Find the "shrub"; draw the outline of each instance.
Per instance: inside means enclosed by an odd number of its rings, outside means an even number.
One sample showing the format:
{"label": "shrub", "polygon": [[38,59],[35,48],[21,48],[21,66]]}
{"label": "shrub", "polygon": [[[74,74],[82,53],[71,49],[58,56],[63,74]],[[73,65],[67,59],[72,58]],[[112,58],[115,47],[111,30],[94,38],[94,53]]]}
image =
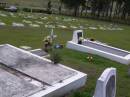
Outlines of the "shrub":
{"label": "shrub", "polygon": [[60,55],[58,51],[53,49],[51,52],[50,57],[51,61],[55,64],[57,64],[62,60]]}

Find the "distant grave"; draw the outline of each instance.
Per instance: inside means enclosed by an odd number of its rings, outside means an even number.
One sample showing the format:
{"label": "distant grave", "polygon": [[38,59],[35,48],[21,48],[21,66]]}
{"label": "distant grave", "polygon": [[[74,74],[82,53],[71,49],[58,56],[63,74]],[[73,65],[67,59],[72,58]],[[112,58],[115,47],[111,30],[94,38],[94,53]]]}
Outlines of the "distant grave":
{"label": "distant grave", "polygon": [[31,24],[32,24],[32,21],[26,20],[21,21],[24,23]]}
{"label": "distant grave", "polygon": [[2,13],[0,13],[0,16],[3,17],[7,17],[7,15]]}
{"label": "distant grave", "polygon": [[14,27],[24,27],[24,24],[20,23],[13,22],[12,25]]}
{"label": "distant grave", "polygon": [[37,28],[41,26],[38,24],[29,24],[30,27],[36,27]]}
{"label": "distant grave", "polygon": [[4,22],[0,22],[0,26],[5,26],[6,24]]}
{"label": "distant grave", "polygon": [[93,30],[97,30],[97,28],[95,27],[91,27],[93,26],[89,27],[89,29]]}

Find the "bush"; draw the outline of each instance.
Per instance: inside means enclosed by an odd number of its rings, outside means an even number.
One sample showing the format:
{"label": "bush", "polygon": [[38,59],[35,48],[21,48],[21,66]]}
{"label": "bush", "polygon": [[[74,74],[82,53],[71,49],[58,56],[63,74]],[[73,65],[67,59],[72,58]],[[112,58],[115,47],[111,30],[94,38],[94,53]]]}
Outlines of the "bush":
{"label": "bush", "polygon": [[23,8],[23,11],[26,12],[31,12],[31,8]]}
{"label": "bush", "polygon": [[62,60],[60,55],[58,51],[56,50],[52,50],[50,56],[51,61],[55,64],[57,64]]}

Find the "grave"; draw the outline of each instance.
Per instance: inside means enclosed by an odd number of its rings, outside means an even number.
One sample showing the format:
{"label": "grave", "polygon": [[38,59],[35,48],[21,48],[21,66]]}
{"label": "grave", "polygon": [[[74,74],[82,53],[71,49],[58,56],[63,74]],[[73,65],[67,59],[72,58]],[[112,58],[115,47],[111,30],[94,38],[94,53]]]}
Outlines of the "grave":
{"label": "grave", "polygon": [[78,27],[71,25],[70,28],[75,29],[79,28]]}
{"label": "grave", "polygon": [[13,22],[12,25],[14,27],[24,27],[24,24],[20,23],[17,23]]}
{"label": "grave", "polygon": [[7,17],[7,15],[2,13],[0,13],[0,16],[3,17]]}
{"label": "grave", "polygon": [[0,22],[0,26],[5,26],[6,24],[4,22]]}
{"label": "grave", "polygon": [[43,22],[39,21],[34,21],[38,24],[43,24]]}
{"label": "grave", "polygon": [[68,27],[64,25],[57,25],[59,29],[60,28],[66,29]]}
{"label": "grave", "polygon": [[29,51],[33,48],[29,46],[20,46],[20,48],[24,50]]}
{"label": "grave", "polygon": [[30,50],[30,52],[34,54],[39,56],[44,57],[48,56],[48,53],[44,51],[41,49],[33,49],[35,50]]}
{"label": "grave", "polygon": [[30,27],[36,27],[37,28],[41,26],[38,24],[29,24]]}
{"label": "grave", "polygon": [[43,88],[41,88],[35,85],[30,82],[20,78],[20,77],[17,76],[10,73],[5,70],[0,68],[0,97],[28,97],[28,96],[33,94],[33,93],[37,92]]}
{"label": "grave", "polygon": [[[110,46],[104,43],[97,41],[92,41],[88,39],[84,39],[83,36],[83,31],[81,30],[78,30],[74,31],[72,40],[67,42],[67,48],[68,48],[84,52],[98,55],[112,60],[123,64],[130,64],[130,52],[125,50],[120,49],[115,47]],[[83,39],[81,44],[78,43],[80,38],[81,36]]]}
{"label": "grave", "polygon": [[[31,80],[35,80],[35,82],[30,82],[33,83],[36,85],[36,82],[40,83],[44,86],[40,91],[35,91],[35,93],[33,93],[28,96],[26,92],[23,94],[27,96],[21,96],[24,97],[60,97],[65,95],[65,94],[84,86],[86,81],[87,75],[83,73],[65,66],[61,64],[56,64],[54,65],[51,61],[47,59],[36,55],[24,50],[18,48],[8,44],[3,44],[5,45],[0,45],[0,62],[5,65],[4,66],[9,68],[14,71],[20,73],[20,75],[25,76],[31,78]],[[20,96],[10,96],[13,97],[22,97]],[[21,95],[19,94],[23,92],[18,92],[18,95]],[[34,86],[34,90],[35,89],[37,90],[37,86],[36,88]],[[20,78],[24,80],[23,77],[20,77]],[[42,86],[39,86],[38,84],[38,88]],[[15,91],[11,91],[14,93],[15,93]],[[11,87],[8,88],[11,89]],[[22,88],[20,87],[19,87],[20,89]],[[31,89],[32,91],[33,89],[33,88]],[[4,96],[7,97],[9,96]],[[4,91],[3,93],[5,93]],[[2,78],[1,79],[2,81]]]}
{"label": "grave", "polygon": [[95,92],[93,97],[116,97],[116,69],[114,68],[107,68],[98,79],[96,87]]}
{"label": "grave", "polygon": [[32,21],[25,20],[22,21],[23,23],[32,24]]}
{"label": "grave", "polygon": [[89,29],[93,30],[97,30],[97,28],[95,27],[91,27],[93,26],[89,27]]}

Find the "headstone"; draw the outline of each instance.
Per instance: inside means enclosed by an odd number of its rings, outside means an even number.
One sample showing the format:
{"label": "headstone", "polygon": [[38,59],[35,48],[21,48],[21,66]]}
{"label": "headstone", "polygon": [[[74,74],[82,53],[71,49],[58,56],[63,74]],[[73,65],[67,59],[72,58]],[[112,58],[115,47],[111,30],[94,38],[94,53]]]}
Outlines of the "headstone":
{"label": "headstone", "polygon": [[83,30],[77,30],[73,32],[73,37],[72,41],[75,43],[78,43],[79,38],[82,37],[83,37]]}
{"label": "headstone", "polygon": [[3,17],[7,17],[7,15],[2,13],[0,13],[0,16]]}
{"label": "headstone", "polygon": [[59,29],[60,28],[66,29],[68,27],[64,25],[57,25]]}
{"label": "headstone", "polygon": [[116,69],[114,68],[107,68],[102,74],[99,78],[97,82],[96,89],[93,97],[116,97]]}
{"label": "headstone", "polygon": [[39,21],[34,21],[38,24],[43,24],[43,22]]}
{"label": "headstone", "polygon": [[49,17],[43,17],[40,19],[45,20],[49,19],[47,18]]}
{"label": "headstone", "polygon": [[73,26],[71,24],[70,28],[75,29],[77,29],[79,27]]}
{"label": "headstone", "polygon": [[31,24],[33,22],[31,21],[25,20],[21,21],[28,24]]}
{"label": "headstone", "polygon": [[55,28],[55,25],[47,24],[46,23],[45,28]]}
{"label": "headstone", "polygon": [[15,27],[24,27],[24,24],[20,23],[14,23],[16,22],[12,23],[12,26]]}
{"label": "headstone", "polygon": [[36,24],[29,24],[30,27],[40,27],[40,25]]}
{"label": "headstone", "polygon": [[4,22],[0,22],[0,26],[5,26],[6,24]]}
{"label": "headstone", "polygon": [[95,27],[89,27],[89,29],[94,30],[98,29]]}

